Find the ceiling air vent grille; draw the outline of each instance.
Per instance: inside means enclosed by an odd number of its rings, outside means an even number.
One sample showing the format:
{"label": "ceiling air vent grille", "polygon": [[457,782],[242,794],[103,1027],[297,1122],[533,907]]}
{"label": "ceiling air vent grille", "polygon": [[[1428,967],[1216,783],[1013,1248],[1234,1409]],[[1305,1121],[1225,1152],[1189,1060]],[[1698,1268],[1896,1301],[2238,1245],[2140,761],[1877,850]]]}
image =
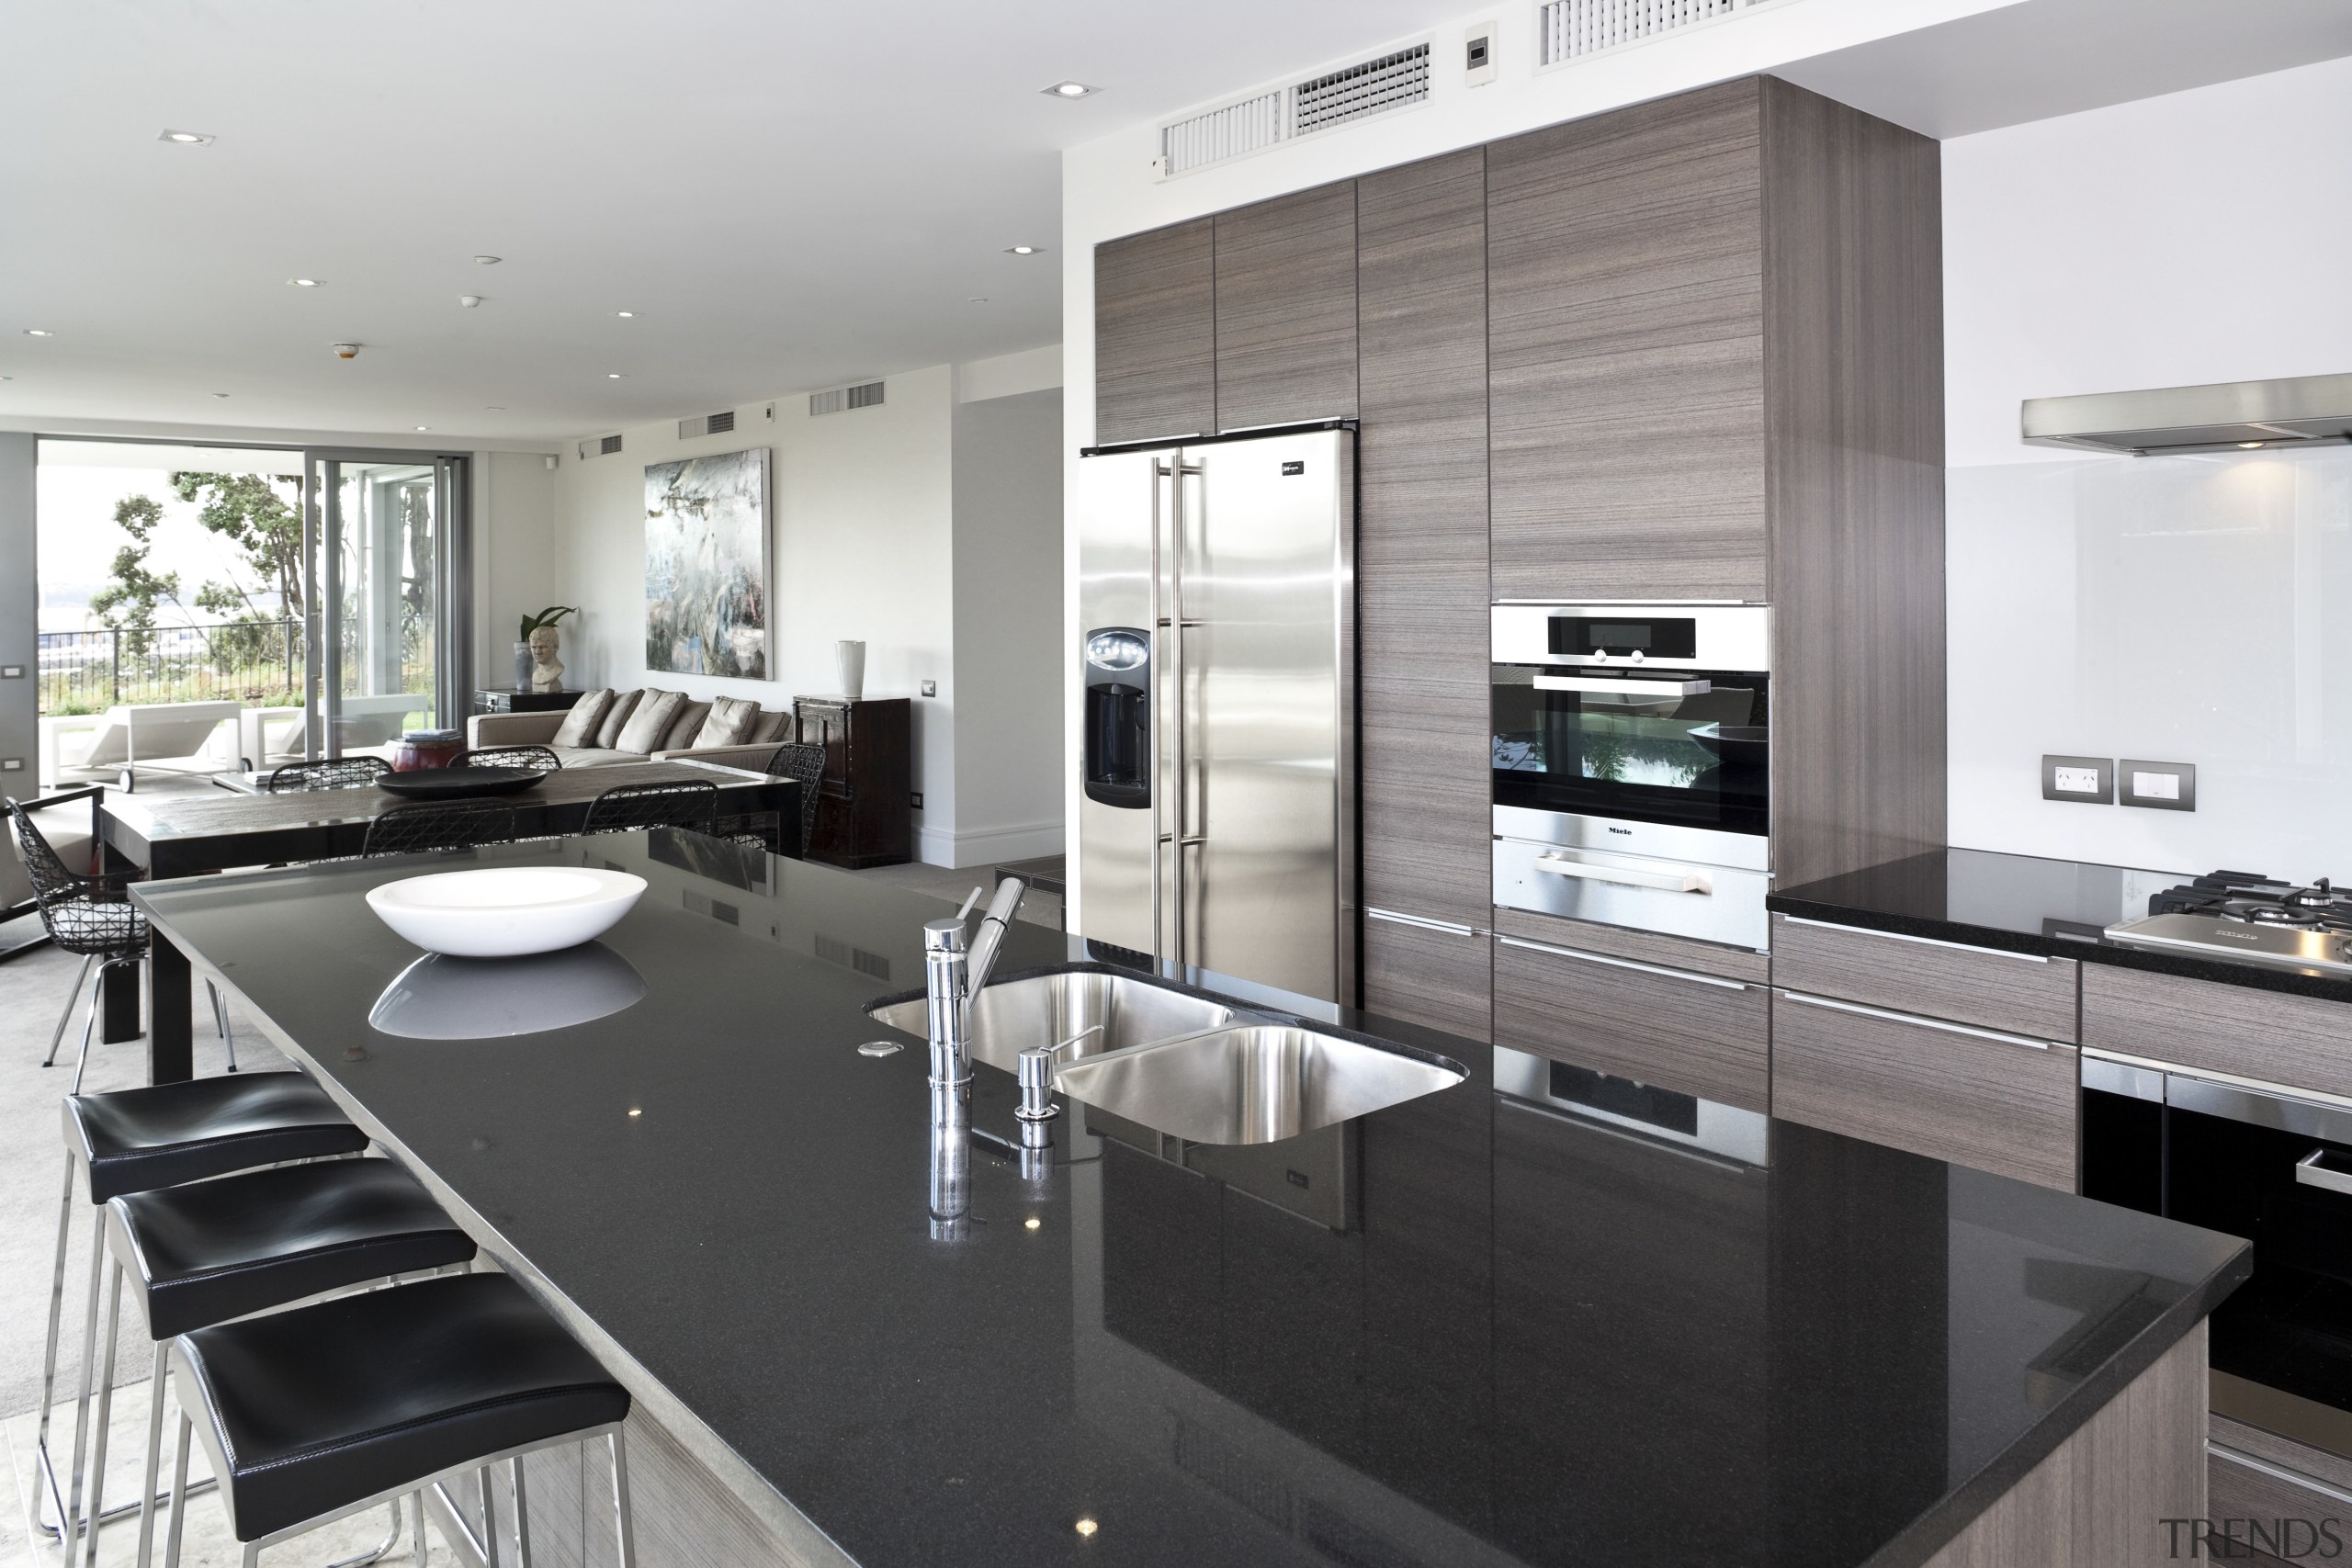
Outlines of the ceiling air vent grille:
{"label": "ceiling air vent grille", "polygon": [[1547,0],[1539,9],[1540,66],[1554,65],[1643,40],[1699,23],[1723,18],[1774,0]]}
{"label": "ceiling air vent grille", "polygon": [[881,405],[885,400],[885,382],[876,381],[809,394],[809,415],[816,416]]}
{"label": "ceiling air vent grille", "polygon": [[1429,92],[1430,46],[1423,44],[1301,83],[1295,89],[1295,134],[1303,134],[1424,99]]}
{"label": "ceiling air vent grille", "polygon": [[1159,172],[1165,178],[1267,148],[1283,141],[1327,130],[1427,99],[1430,89],[1430,47],[1427,41],[1282,88],[1272,89],[1161,127]]}
{"label": "ceiling air vent grille", "polygon": [[1279,89],[1163,127],[1161,134],[1163,168],[1166,175],[1179,174],[1273,144],[1285,137],[1285,93]]}
{"label": "ceiling air vent grille", "polygon": [[622,437],[618,434],[610,434],[598,438],[589,438],[577,443],[577,456],[582,459],[617,453],[622,450]]}
{"label": "ceiling air vent grille", "polygon": [[693,416],[678,422],[678,435],[683,439],[705,435],[730,433],[735,429],[736,416],[733,410],[702,416]]}

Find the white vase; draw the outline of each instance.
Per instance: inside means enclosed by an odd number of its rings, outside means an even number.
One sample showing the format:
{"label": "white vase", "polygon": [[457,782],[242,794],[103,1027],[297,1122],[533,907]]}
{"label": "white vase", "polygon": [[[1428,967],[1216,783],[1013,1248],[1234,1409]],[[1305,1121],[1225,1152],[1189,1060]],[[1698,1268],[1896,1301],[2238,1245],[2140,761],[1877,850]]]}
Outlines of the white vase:
{"label": "white vase", "polygon": [[865,654],[865,643],[858,640],[841,640],[836,643],[841,692],[847,700],[855,701],[862,697]]}

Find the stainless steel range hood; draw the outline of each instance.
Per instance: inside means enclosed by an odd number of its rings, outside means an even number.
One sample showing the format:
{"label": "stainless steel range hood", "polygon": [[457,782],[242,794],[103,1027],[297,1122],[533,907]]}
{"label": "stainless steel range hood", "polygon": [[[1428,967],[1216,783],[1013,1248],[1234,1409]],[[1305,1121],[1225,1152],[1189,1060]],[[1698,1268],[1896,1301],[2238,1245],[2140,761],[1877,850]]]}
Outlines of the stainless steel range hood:
{"label": "stainless steel range hood", "polygon": [[2352,438],[2352,373],[2111,393],[2025,400],[2021,412],[2021,437],[2026,443],[2085,450],[2140,455],[2342,444]]}

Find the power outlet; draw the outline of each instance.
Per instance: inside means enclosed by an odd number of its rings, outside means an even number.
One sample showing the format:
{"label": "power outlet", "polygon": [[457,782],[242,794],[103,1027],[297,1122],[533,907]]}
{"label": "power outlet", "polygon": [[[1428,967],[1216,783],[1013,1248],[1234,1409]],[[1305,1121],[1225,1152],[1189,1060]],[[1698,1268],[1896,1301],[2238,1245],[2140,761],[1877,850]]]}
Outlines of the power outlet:
{"label": "power outlet", "polygon": [[23,771],[25,764],[24,760],[20,758],[0,759],[0,771],[10,772]]}
{"label": "power outlet", "polygon": [[2114,798],[2115,766],[2111,759],[2045,754],[2042,758],[2042,795],[2045,799],[2087,804],[2113,804]]}
{"label": "power outlet", "polygon": [[912,792],[910,795],[911,808],[919,811],[924,809],[923,795],[922,792]]}

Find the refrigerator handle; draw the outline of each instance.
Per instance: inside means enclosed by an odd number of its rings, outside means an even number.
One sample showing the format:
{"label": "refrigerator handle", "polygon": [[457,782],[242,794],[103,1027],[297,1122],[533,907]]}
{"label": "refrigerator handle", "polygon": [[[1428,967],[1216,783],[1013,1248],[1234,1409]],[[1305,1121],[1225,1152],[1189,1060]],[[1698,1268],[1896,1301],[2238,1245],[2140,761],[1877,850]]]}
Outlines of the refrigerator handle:
{"label": "refrigerator handle", "polygon": [[1163,919],[1165,893],[1163,889],[1163,805],[1170,778],[1175,775],[1173,749],[1163,746],[1162,732],[1168,710],[1163,686],[1174,663],[1173,640],[1161,633],[1170,621],[1163,613],[1162,536],[1175,510],[1172,501],[1163,503],[1163,481],[1171,491],[1175,483],[1171,465],[1152,464],[1150,536],[1150,621],[1153,648],[1151,688],[1147,696],[1152,711],[1149,739],[1150,803],[1149,887],[1153,957],[1156,964],[1167,953]]}
{"label": "refrigerator handle", "polygon": [[1184,491],[1184,480],[1204,475],[1201,464],[1185,462],[1181,452],[1175,456],[1169,469],[1171,507],[1171,602],[1169,620],[1172,649],[1174,764],[1173,773],[1173,809],[1168,849],[1172,886],[1173,938],[1165,951],[1183,970],[1193,964],[1189,922],[1191,891],[1185,852],[1188,845],[1201,841],[1192,831],[1193,805],[1189,670],[1186,659],[1186,628],[1189,623],[1186,592],[1189,542],[1193,521]]}

